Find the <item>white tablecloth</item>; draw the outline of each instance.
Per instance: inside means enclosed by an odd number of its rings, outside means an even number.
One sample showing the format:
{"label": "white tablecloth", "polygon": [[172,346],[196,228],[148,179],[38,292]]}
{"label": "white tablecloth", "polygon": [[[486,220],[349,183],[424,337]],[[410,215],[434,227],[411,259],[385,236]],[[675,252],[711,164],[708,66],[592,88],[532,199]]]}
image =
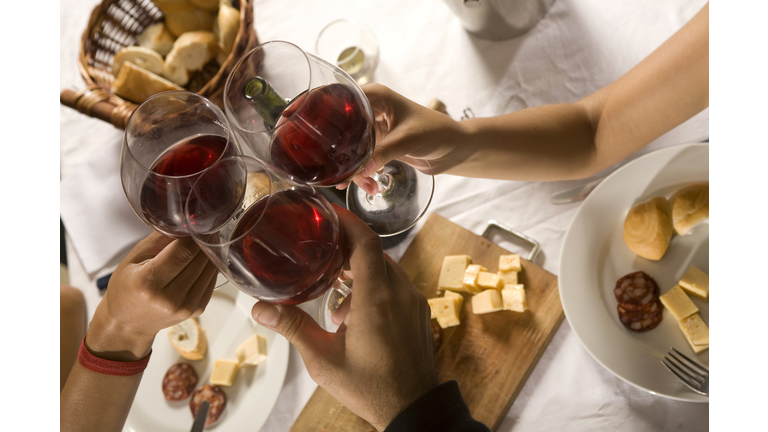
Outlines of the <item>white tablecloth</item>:
{"label": "white tablecloth", "polygon": [[[350,16],[368,24],[379,38],[381,60],[374,79],[425,105],[433,96],[443,101],[456,120],[467,106],[479,117],[494,116],[541,104],[576,101],[618,78],[661,44],[695,14],[707,1],[695,0],[626,2],[609,0],[556,0],[546,17],[531,32],[509,41],[491,42],[470,36],[441,0],[405,1],[304,0],[282,1],[255,0],[255,24],[260,41],[285,39],[313,52],[315,36],[329,20]],[[709,430],[709,405],[673,401],[647,393],[621,381],[597,363],[580,344],[566,321],[555,335],[500,427],[499,431],[558,430],[587,431]],[[535,183],[498,181],[438,176],[431,210],[478,234],[492,217],[540,241],[543,250],[536,262],[556,275],[562,239],[580,203],[558,206],[549,204],[550,194],[582,182]],[[62,106],[60,119],[62,179],[71,174],[93,153],[104,146],[120,146],[121,130]],[[82,89],[83,83],[76,66],[80,38],[96,0],[61,0],[61,88]],[[287,431],[316,387],[296,350],[291,348],[290,364],[282,393],[262,432]],[[112,270],[124,255],[120,254],[101,270],[88,274],[83,270],[71,242],[67,241],[71,283],[85,292],[90,316],[101,298],[94,280]],[[629,158],[666,146],[702,140],[709,138],[709,114],[706,110]],[[387,252],[398,259],[408,244],[409,240]],[[516,245],[500,240],[501,246],[516,251]]]}

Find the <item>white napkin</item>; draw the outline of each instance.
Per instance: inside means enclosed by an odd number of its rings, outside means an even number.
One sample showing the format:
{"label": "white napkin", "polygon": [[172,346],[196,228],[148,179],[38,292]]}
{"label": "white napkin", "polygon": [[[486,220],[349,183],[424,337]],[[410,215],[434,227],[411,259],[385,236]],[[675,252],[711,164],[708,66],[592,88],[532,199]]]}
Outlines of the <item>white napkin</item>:
{"label": "white napkin", "polygon": [[122,188],[119,173],[119,165],[121,148],[119,143],[110,142],[97,151],[73,173],[62,180],[60,187],[60,209],[62,221],[86,272],[92,274],[100,270],[118,253],[134,245],[150,233],[151,229],[138,218],[129,205]]}

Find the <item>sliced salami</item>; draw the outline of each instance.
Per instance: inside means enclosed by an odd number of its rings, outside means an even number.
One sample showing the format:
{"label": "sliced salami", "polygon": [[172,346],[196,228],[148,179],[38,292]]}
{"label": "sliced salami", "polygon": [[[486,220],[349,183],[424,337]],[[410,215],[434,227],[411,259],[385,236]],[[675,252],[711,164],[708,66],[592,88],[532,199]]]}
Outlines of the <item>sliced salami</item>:
{"label": "sliced salami", "polygon": [[206,400],[209,401],[210,405],[209,411],[207,416],[206,425],[210,425],[216,422],[223,412],[226,406],[226,395],[218,386],[212,385],[205,385],[194,391],[189,403],[190,409],[194,418],[202,402]]}
{"label": "sliced salami", "polygon": [[194,389],[198,381],[198,376],[194,368],[189,363],[178,363],[171,366],[166,373],[162,382],[162,390],[164,395],[167,400],[176,401],[182,400],[188,398]]}
{"label": "sliced salami", "polygon": [[660,291],[658,285],[653,278],[641,271],[626,275],[618,280],[614,289],[614,294],[619,304],[628,310],[641,310],[646,309],[652,305],[658,298]]}
{"label": "sliced salami", "polygon": [[619,304],[617,309],[620,320],[624,326],[631,330],[638,332],[642,332],[650,330],[654,328],[662,321],[663,315],[663,307],[660,300],[656,299],[647,307],[643,309],[628,309]]}

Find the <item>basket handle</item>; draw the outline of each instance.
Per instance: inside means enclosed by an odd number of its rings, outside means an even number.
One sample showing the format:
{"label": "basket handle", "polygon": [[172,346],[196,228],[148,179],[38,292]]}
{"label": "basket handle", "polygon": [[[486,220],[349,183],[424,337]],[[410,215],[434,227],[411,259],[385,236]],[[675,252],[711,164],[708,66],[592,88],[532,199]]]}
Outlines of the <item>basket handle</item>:
{"label": "basket handle", "polygon": [[78,92],[67,89],[63,90],[60,95],[60,103],[74,109],[88,116],[112,123],[117,129],[124,129],[130,116],[137,107],[135,104],[124,102],[116,102],[110,95],[99,87],[94,85]]}

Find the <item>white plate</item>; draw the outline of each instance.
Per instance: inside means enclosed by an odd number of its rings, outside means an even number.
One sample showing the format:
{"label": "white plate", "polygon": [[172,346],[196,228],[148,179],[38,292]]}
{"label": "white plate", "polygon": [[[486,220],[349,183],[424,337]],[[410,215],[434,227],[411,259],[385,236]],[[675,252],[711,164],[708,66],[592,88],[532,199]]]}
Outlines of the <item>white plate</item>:
{"label": "white plate", "polygon": [[[691,391],[680,382],[660,363],[670,346],[709,367],[709,349],[697,355],[692,350],[680,330],[674,317],[664,309],[662,322],[654,329],[640,333],[630,331],[620,323],[616,309],[617,305],[613,292],[617,279],[629,273],[642,270],[654,278],[659,285],[662,294],[673,287],[692,264],[709,274],[709,225],[701,225],[689,236],[674,235],[666,253],[659,262],[640,258],[628,249],[622,238],[623,223],[628,211],[633,205],[659,195],[668,197],[679,188],[690,183],[709,181],[709,144],[689,144],[667,148],[648,154],[625,165],[603,181],[588,197],[577,212],[565,236],[560,258],[559,289],[563,308],[570,325],[588,352],[602,365],[622,380],[654,394],[674,399],[695,402],[708,402],[708,398]],[[709,303],[692,297],[705,322],[709,323]]]}
{"label": "white plate", "polygon": [[227,398],[227,405],[218,423],[205,429],[213,431],[229,431],[260,430],[273,408],[283,385],[288,363],[289,344],[285,338],[259,325],[251,318],[250,311],[255,300],[228,283],[215,291],[205,311],[199,318],[200,325],[205,330],[208,341],[208,351],[203,360],[190,361],[181,357],[172,346],[165,329],[158,334],[153,345],[152,357],[146,370],[124,427],[124,432],[188,432],[194,420],[189,407],[189,398],[177,402],[167,401],[162,392],[162,379],[170,366],[178,362],[189,362],[195,369],[199,378],[197,387],[208,384],[214,361],[218,358],[237,359],[235,353],[237,347],[256,332],[267,339],[267,360],[253,368],[244,368],[239,371],[233,386],[229,387],[220,386]]}

